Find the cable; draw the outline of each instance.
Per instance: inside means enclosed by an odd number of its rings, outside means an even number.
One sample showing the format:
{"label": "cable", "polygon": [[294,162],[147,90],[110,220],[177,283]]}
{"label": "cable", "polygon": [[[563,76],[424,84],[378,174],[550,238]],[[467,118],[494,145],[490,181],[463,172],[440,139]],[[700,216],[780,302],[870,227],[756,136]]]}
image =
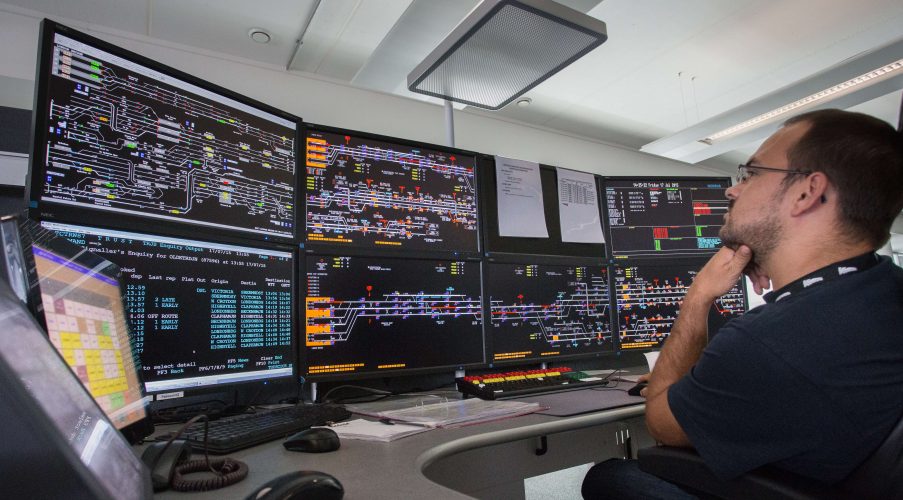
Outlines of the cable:
{"label": "cable", "polygon": [[[228,457],[221,458],[211,461],[207,450],[209,423],[207,415],[202,414],[194,417],[181,426],[167,441],[151,466],[152,469],[156,467],[157,463],[168,447],[184,433],[188,427],[200,420],[204,420],[204,460],[190,460],[178,465],[174,469],[173,477],[169,486],[178,491],[207,491],[222,488],[240,482],[248,475],[249,469],[245,463]],[[203,479],[185,479],[183,475],[196,472],[209,472],[214,474],[213,478],[208,477]]]}
{"label": "cable", "polygon": [[[321,398],[322,403],[331,403],[373,395],[378,395],[382,397],[375,400],[380,400],[393,395],[391,392],[382,390],[353,385],[342,385],[329,389]],[[355,389],[363,392],[366,394],[359,396],[355,396],[338,399],[334,401],[329,399],[329,395],[341,389]],[[365,402],[363,401],[355,401],[358,402]]]}

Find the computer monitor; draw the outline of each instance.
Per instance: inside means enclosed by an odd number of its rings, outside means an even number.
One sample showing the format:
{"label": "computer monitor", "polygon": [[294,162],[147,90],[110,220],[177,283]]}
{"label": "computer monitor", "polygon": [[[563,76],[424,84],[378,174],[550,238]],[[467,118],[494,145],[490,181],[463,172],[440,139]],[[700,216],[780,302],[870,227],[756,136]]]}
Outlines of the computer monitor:
{"label": "computer monitor", "polygon": [[165,232],[181,226],[183,231],[204,231],[216,235],[227,230],[258,239],[293,238],[295,220],[296,150],[298,118],[48,20],[42,22],[36,91],[34,147],[29,180],[31,218],[79,222],[103,217],[105,224]]}
{"label": "computer monitor", "polygon": [[596,264],[570,264],[508,263],[490,262],[486,264],[485,290],[489,298],[489,318],[486,329],[490,349],[490,360],[494,363],[516,362],[521,363],[600,356],[614,351],[611,323],[611,297],[609,293],[609,275],[607,266]]}
{"label": "computer monitor", "polygon": [[24,211],[26,207],[24,187],[15,185],[4,185],[0,184],[0,215],[18,214]]}
{"label": "computer monitor", "polygon": [[479,262],[426,259],[407,259],[337,255],[306,255],[307,291],[305,301],[304,364],[306,375],[311,378],[339,378],[377,376],[393,373],[449,370],[482,364],[484,360]]}
{"label": "computer monitor", "polygon": [[[606,245],[602,243],[580,243],[563,241],[559,205],[559,188],[557,171],[555,167],[540,164],[540,179],[546,228],[548,232],[548,238],[501,236],[499,229],[496,168],[494,157],[480,157],[480,164],[486,180],[483,184],[483,192],[485,248],[488,255],[505,254],[513,254],[541,256],[576,257],[599,259],[606,257]],[[599,178],[595,177],[597,185]]]}
{"label": "computer monitor", "polygon": [[[661,260],[634,262],[613,267],[613,282],[619,333],[620,350],[658,348],[667,339],[676,320],[684,297],[698,270],[702,268],[706,261],[697,259],[693,261],[674,261],[666,262]],[[716,300],[709,312],[708,327],[710,336],[731,319],[741,315],[746,311],[747,303],[744,279],[741,279],[729,292]]]}
{"label": "computer monitor", "polygon": [[457,254],[478,252],[478,217],[475,155],[471,153],[366,134],[322,127],[309,128],[306,135],[306,242],[312,247],[448,252]]}
{"label": "computer monitor", "polygon": [[3,242],[6,277],[20,300],[30,308],[38,321],[44,326],[50,341],[110,420],[130,442],[137,442],[153,432],[140,378],[140,363],[135,352],[126,316],[118,266],[43,229],[33,221],[7,217],[0,220],[0,238]]}
{"label": "computer monitor", "polygon": [[122,282],[135,342],[143,367],[145,390],[150,393],[206,388],[220,385],[269,380],[292,375],[296,357],[293,346],[294,276],[293,251],[281,247],[263,248],[219,243],[56,223],[44,221],[42,226],[118,264],[122,269]]}
{"label": "computer monitor", "polygon": [[729,206],[724,192],[730,185],[730,178],[704,178],[684,177],[672,178],[650,177],[646,178],[606,177],[603,183],[606,218],[605,231],[610,255],[616,259],[643,258],[663,258],[705,256],[716,252],[722,243],[718,234]]}
{"label": "computer monitor", "polygon": [[3,403],[0,407],[0,439],[4,444],[4,453],[0,453],[0,468],[4,472],[2,492],[24,498],[52,498],[77,497],[107,499],[147,499],[152,497],[150,473],[72,372],[48,341],[46,336],[19,298],[10,290],[5,276],[0,275],[0,359],[0,392],[3,396]]}

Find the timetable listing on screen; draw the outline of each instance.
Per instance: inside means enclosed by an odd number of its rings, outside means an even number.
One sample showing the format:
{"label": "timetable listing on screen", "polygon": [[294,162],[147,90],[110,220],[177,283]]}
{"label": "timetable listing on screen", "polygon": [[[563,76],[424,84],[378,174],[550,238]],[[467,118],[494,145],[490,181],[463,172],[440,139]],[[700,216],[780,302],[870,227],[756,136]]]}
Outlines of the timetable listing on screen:
{"label": "timetable listing on screen", "polygon": [[[693,264],[681,263],[661,263],[657,262],[623,267],[615,267],[613,271],[620,344],[620,349],[642,349],[659,347],[669,335],[678,316],[683,299],[697,272],[705,262]],[[714,332],[728,321],[743,314],[746,308],[745,293],[739,281],[728,293],[716,299],[709,315],[709,331]]]}
{"label": "timetable listing on screen", "polygon": [[365,248],[400,248],[404,249],[473,252],[478,251],[477,207],[475,181],[475,157],[330,132],[310,130],[306,138],[306,233],[308,242]]}
{"label": "timetable listing on screen", "polygon": [[591,355],[613,351],[610,298],[607,267],[601,266],[488,263],[486,285],[490,308],[488,329],[492,350],[492,361],[499,362],[514,360],[534,360],[559,356]]}
{"label": "timetable listing on screen", "polygon": [[684,257],[714,253],[721,245],[719,234],[729,203],[724,194],[725,189],[730,185],[728,179],[666,180],[609,179],[605,180],[605,189],[609,236],[608,242],[614,258],[637,257]]}
{"label": "timetable listing on screen", "polygon": [[293,256],[290,251],[263,249],[44,222],[46,228],[121,266],[124,293],[135,346],[142,362],[145,387],[150,392],[286,376],[292,373]]}
{"label": "timetable listing on screen", "polygon": [[480,291],[480,263],[463,261],[308,255],[306,259],[307,292],[305,302],[304,344],[308,375],[367,373],[471,365],[483,362],[482,314]]}
{"label": "timetable listing on screen", "polygon": [[41,184],[40,202],[84,207],[140,217],[289,238],[295,233],[296,122],[206,89],[59,33],[54,35],[43,118],[43,177],[32,182]]}

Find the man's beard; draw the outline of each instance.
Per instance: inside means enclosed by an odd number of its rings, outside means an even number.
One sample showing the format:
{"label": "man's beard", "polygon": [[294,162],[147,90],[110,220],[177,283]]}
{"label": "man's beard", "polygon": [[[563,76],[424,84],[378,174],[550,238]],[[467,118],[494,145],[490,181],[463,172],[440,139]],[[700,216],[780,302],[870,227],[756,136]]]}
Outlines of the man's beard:
{"label": "man's beard", "polygon": [[[783,226],[776,214],[770,213],[759,219],[742,225],[734,224],[732,219],[728,217],[726,222],[719,231],[719,236],[724,246],[735,250],[741,245],[747,245],[752,251],[753,255],[751,263],[759,265],[765,262],[770,254],[777,246],[780,241],[783,230]],[[732,199],[729,208],[733,206]]]}

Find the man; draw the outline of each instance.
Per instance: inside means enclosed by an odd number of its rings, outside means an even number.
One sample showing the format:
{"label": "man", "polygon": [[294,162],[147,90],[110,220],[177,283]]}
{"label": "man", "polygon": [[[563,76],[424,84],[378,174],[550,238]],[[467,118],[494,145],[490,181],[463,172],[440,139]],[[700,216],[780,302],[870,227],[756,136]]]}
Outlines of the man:
{"label": "man", "polygon": [[[714,474],[728,480],[767,463],[828,484],[840,482],[880,444],[903,413],[903,270],[873,253],[887,241],[892,220],[903,210],[903,135],[883,122],[865,115],[837,110],[821,110],[791,118],[739,170],[738,182],[725,192],[731,205],[720,234],[725,246],[701,269],[682,302],[680,314],[645,388],[647,425],[651,435],[663,445],[694,447]],[[592,468],[583,483],[585,498],[691,498],[685,491],[638,470],[634,461],[607,461]],[[745,272],[758,294],[772,286],[765,304],[726,324],[707,347],[706,316],[713,301],[730,289]]]}

